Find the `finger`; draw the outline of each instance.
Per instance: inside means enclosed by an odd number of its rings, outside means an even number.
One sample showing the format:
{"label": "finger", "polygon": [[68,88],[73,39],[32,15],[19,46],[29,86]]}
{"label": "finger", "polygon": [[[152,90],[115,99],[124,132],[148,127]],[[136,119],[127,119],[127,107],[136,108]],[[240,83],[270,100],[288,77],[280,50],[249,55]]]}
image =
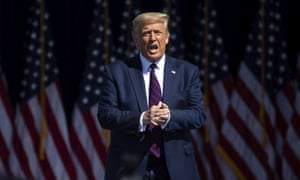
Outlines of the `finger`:
{"label": "finger", "polygon": [[168,108],[167,104],[163,103],[162,102],[160,108],[163,109]]}

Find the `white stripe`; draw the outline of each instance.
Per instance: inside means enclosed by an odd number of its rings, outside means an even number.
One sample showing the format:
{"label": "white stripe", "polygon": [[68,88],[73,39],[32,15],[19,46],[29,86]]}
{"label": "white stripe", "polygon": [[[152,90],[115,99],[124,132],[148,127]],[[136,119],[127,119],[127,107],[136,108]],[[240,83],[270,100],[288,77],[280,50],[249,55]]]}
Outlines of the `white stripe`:
{"label": "white stripe", "polygon": [[[54,174],[56,178],[60,179],[60,178],[65,176],[65,175],[61,173],[66,173],[66,171],[62,163],[62,161],[56,148],[57,148],[53,141],[53,138],[50,130],[48,126],[47,125],[46,138],[44,144],[45,155],[46,155],[48,159],[48,163],[49,163]],[[41,107],[38,100],[36,96],[35,95],[33,99],[28,100],[28,105],[30,109],[30,112],[33,114],[35,126],[35,130],[37,130],[39,134],[39,136],[41,135],[41,119],[42,121]],[[41,176],[35,176],[37,179],[41,178]],[[51,99],[55,99],[54,95]],[[40,137],[38,137],[38,138],[42,138]],[[60,129],[62,128],[61,126]]]}
{"label": "white stripe", "polygon": [[225,138],[230,142],[232,146],[239,155],[245,162],[249,168],[252,172],[253,175],[257,177],[257,179],[267,179],[267,175],[264,168],[260,163],[256,156],[251,150],[248,146],[244,141],[243,137],[241,137],[239,133],[236,131],[234,127],[232,127],[230,123],[226,120],[222,128],[222,132]]}
{"label": "white stripe", "polygon": [[[86,125],[87,121],[86,123],[82,116],[82,115],[79,110],[77,105],[76,105],[74,110],[73,123],[74,128],[82,146],[87,154],[90,161],[93,169],[92,171],[96,178],[103,178],[104,176],[104,168],[103,161],[102,163],[95,146],[94,147],[93,140],[92,142],[92,137],[90,137],[89,130]],[[98,123],[95,118],[94,116],[94,121],[96,121],[96,127],[99,131],[100,128]]]}
{"label": "white stripe", "polygon": [[[63,159],[60,157],[64,155],[59,153],[59,149],[58,151],[59,146],[65,146],[70,156],[71,158],[70,149],[70,145],[68,136],[67,132],[68,132],[66,125],[67,121],[64,113],[61,100],[55,85],[55,83],[50,84],[46,89],[46,93],[48,97],[49,103],[51,107],[50,108],[52,111],[54,115],[59,133],[62,135],[63,139],[61,141],[65,144],[63,144],[56,146],[55,143],[55,134],[53,134],[50,130],[48,125],[47,128],[47,137],[45,147],[48,158],[52,168],[58,180],[59,179],[69,179],[68,172],[63,163]],[[70,163],[72,162],[67,162]]]}
{"label": "white stripe", "polygon": [[204,151],[205,153],[204,146],[204,140],[202,136],[203,135],[199,133],[197,129],[191,129],[190,132],[193,138],[196,145],[194,145],[196,153],[195,151],[195,153],[199,155],[201,163],[200,161],[200,163],[203,167],[205,170],[205,174],[206,172],[207,179],[212,179],[212,172],[208,163],[208,161],[206,157]]}
{"label": "white stripe", "polygon": [[233,108],[247,128],[252,134],[256,139],[259,142],[261,142],[264,129],[263,131],[263,129],[260,122],[258,121],[256,117],[247,106],[243,100],[236,91],[233,91],[231,98],[232,102],[233,102],[232,105]]}
{"label": "white stripe", "polygon": [[70,150],[69,136],[68,138],[67,123],[66,118],[64,110],[64,107],[62,106],[62,102],[57,89],[55,83],[53,83],[47,87],[46,90],[47,94],[46,92],[53,114],[54,113],[55,118],[58,125],[59,130],[62,135],[64,139],[65,144]]}
{"label": "white stripe", "polygon": [[11,143],[12,133],[12,126],[10,118],[8,116],[7,112],[5,110],[6,108],[1,100],[1,96],[0,99],[0,130],[0,136],[2,136],[5,142],[7,147],[9,148]]}
{"label": "white stripe", "polygon": [[280,112],[281,113],[283,118],[285,121],[286,125],[288,125],[289,124],[291,119],[292,119],[293,111],[293,107],[291,105],[289,101],[286,97],[283,91],[281,91],[277,94],[276,98],[276,102]]}
{"label": "white stripe", "polygon": [[300,159],[300,149],[299,151],[300,144],[300,140],[292,125],[292,123],[288,130],[287,135],[287,142],[290,147],[298,159],[299,162]]}
{"label": "white stripe", "polygon": [[[282,161],[282,177],[286,178],[284,179],[292,180],[296,180],[297,178],[291,167],[290,167],[288,162],[287,162],[285,158],[283,158]],[[297,171],[296,173],[298,173]]]}
{"label": "white stripe", "polygon": [[221,112],[223,116],[224,117],[225,117],[229,106],[230,101],[229,96],[231,95],[228,95],[226,90],[224,86],[222,81],[218,81],[218,82],[213,84],[211,87],[217,103],[219,108],[220,108]]}
{"label": "white stripe", "polygon": [[[262,103],[261,98],[261,86],[260,84],[254,76],[253,74],[244,63],[242,63],[240,73],[239,75],[245,84],[246,84],[247,88],[256,99],[256,100],[258,103]],[[267,92],[264,92],[264,99],[263,101],[265,110],[267,113],[269,117],[271,122],[270,122],[274,127],[275,123],[275,111],[273,105],[273,104],[270,100]]]}
{"label": "white stripe", "polygon": [[[33,176],[36,177],[40,177],[40,179],[44,179],[41,171],[39,162],[38,161],[36,153],[34,149],[32,139],[28,129],[25,123],[25,121],[20,111],[19,105],[16,110],[16,116],[15,125],[17,130],[18,136],[20,140],[28,160],[29,165],[29,169],[31,170]],[[11,164],[11,168],[13,172],[14,171],[14,174],[18,175],[22,175],[21,174],[20,172],[16,172],[14,169],[14,164]]]}

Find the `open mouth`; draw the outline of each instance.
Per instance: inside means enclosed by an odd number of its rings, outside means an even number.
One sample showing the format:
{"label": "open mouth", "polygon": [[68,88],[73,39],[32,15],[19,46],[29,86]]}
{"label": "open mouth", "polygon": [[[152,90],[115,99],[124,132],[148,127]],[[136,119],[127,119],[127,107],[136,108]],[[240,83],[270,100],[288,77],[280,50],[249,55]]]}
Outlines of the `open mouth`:
{"label": "open mouth", "polygon": [[158,46],[156,45],[150,45],[149,48],[148,48],[150,53],[156,53],[158,49]]}

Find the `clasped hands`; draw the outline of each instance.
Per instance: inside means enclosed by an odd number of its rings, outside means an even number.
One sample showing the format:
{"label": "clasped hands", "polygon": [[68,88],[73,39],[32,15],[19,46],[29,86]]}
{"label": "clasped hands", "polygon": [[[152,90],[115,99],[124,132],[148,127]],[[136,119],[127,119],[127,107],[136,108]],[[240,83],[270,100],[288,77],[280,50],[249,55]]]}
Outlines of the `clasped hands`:
{"label": "clasped hands", "polygon": [[159,102],[158,105],[153,105],[146,111],[145,112],[143,118],[143,123],[147,125],[149,124],[153,124],[155,126],[159,126],[165,123],[169,118],[170,112],[168,107],[165,103]]}

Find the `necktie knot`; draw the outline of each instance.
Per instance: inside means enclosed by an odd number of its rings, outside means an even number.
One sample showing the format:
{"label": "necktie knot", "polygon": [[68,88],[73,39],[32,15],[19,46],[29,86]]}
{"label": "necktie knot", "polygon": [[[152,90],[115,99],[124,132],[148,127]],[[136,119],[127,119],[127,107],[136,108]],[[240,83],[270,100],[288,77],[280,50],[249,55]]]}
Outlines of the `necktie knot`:
{"label": "necktie knot", "polygon": [[157,65],[154,63],[153,62],[150,66],[151,70],[155,70],[153,69],[157,68]]}

